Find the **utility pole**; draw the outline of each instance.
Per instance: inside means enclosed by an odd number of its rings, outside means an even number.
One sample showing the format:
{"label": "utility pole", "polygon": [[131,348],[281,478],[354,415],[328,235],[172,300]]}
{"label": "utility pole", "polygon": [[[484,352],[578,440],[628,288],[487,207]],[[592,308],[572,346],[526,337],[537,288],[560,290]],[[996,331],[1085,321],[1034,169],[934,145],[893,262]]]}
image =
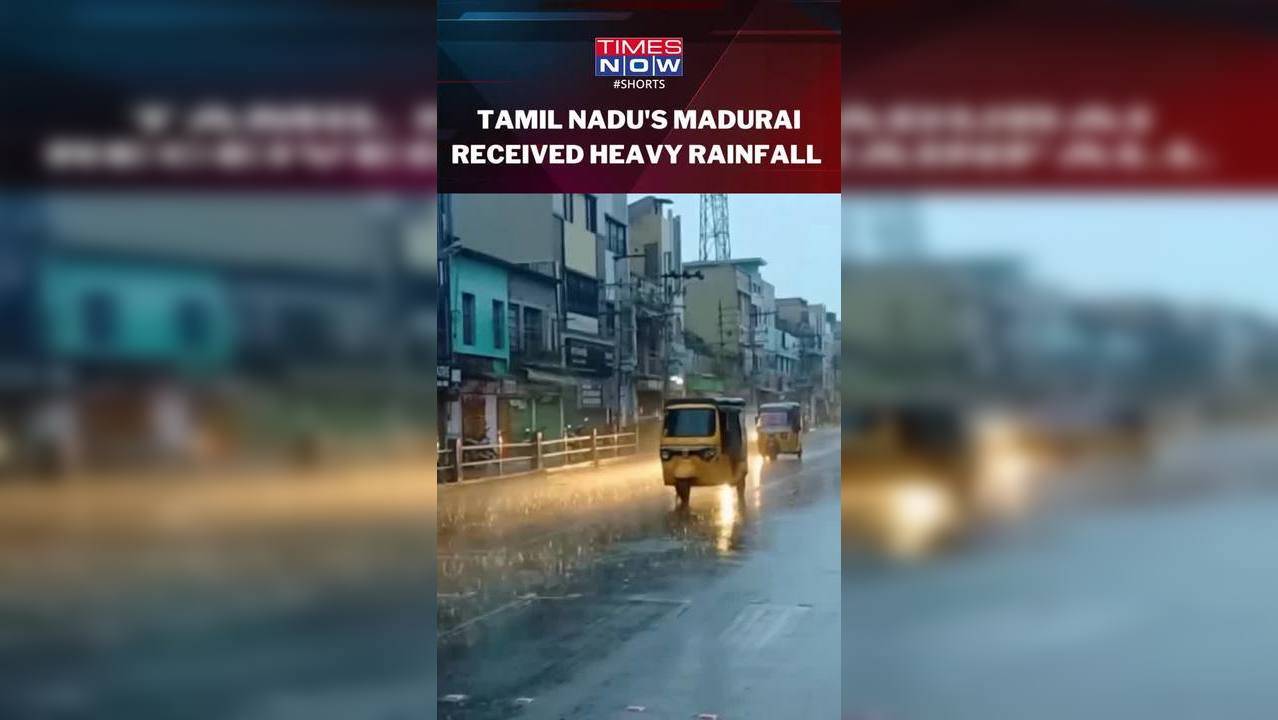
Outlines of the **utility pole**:
{"label": "utility pole", "polygon": [[[645,257],[644,253],[617,255],[613,257],[615,283],[618,288],[618,302],[614,310],[613,322],[614,332],[614,365],[616,370],[615,379],[617,387],[617,428],[619,432],[624,416],[622,369],[622,358],[624,347],[622,341],[623,331],[629,333],[623,326],[625,318],[631,318],[633,327],[633,316],[635,300],[632,290],[629,263],[622,265],[621,261]],[[637,343],[632,343],[631,346],[637,359]],[[626,308],[625,300],[630,302]]]}
{"label": "utility pole", "polygon": [[[721,299],[718,306],[718,328],[719,338],[717,358],[720,372],[725,381],[747,381],[747,374],[744,367],[745,353],[728,353],[727,348],[731,341],[740,344],[741,338],[739,332],[740,314],[730,309],[726,315]],[[735,323],[738,327],[738,334],[734,335],[728,332],[728,322]]]}
{"label": "utility pole", "polygon": [[758,401],[757,380],[758,370],[758,349],[766,346],[766,337],[763,344],[756,341],[756,326],[763,318],[776,315],[777,311],[759,311],[752,305],[750,314],[749,333],[749,345],[751,356],[751,364],[749,380],[752,401],[757,413]]}
{"label": "utility pole", "polygon": [[725,349],[723,307],[722,300],[718,301],[718,321],[717,326],[719,339],[717,357],[720,372],[726,375],[726,365],[724,357]]}
{"label": "utility pole", "polygon": [[[662,277],[663,282],[661,290],[662,304],[662,342],[661,347],[662,359],[662,402],[668,400],[671,374],[671,359],[673,340],[672,324],[669,318],[674,315],[674,304],[665,287],[666,278]],[[684,381],[686,388],[686,377]]]}
{"label": "utility pole", "polygon": [[757,410],[758,403],[757,388],[757,358],[755,338],[755,327],[757,320],[757,311],[752,303],[749,321],[749,344],[751,360],[749,379],[750,395],[751,405]]}
{"label": "utility pole", "polygon": [[[674,332],[670,319],[678,315],[675,311],[675,298],[681,296],[684,292],[684,282],[676,282],[672,291],[667,291],[667,281],[704,280],[704,274],[699,270],[690,272],[685,270],[662,273],[659,277],[661,281],[662,317],[663,359],[662,368],[663,378],[662,382],[663,392],[663,399],[669,395],[669,386],[671,374],[671,360]],[[682,383],[686,388],[686,377]]]}

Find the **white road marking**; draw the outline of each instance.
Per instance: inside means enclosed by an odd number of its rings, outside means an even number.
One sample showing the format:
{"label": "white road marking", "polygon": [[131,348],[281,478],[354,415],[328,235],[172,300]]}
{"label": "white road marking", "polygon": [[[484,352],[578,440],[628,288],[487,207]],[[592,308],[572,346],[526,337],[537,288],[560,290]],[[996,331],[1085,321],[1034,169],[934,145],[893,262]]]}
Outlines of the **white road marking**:
{"label": "white road marking", "polygon": [[456,704],[464,703],[469,697],[467,694],[447,694],[440,699],[445,703]]}
{"label": "white road marking", "polygon": [[810,608],[801,606],[780,605],[761,603],[754,603],[742,609],[720,635],[725,644],[741,649],[750,650],[760,650],[778,638],[793,630]]}

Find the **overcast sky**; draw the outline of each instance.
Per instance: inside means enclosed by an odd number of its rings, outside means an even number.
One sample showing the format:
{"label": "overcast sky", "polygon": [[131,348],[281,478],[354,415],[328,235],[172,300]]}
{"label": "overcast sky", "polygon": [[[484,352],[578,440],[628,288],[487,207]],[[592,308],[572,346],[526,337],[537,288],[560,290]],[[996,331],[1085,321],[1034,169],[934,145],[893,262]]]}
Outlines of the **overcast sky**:
{"label": "overcast sky", "polygon": [[[840,312],[840,197],[834,194],[816,195],[749,194],[728,196],[730,232],[733,258],[761,257],[768,263],[762,270],[765,280],[775,285],[777,297],[802,296],[813,302],[826,304],[827,309]],[[700,230],[699,213],[699,195],[689,195],[660,195],[673,201],[671,208],[675,214],[682,216],[682,238],[684,261],[698,260]],[[642,195],[630,195],[630,201],[637,199]]]}
{"label": "overcast sky", "polygon": [[[1220,304],[1263,311],[1278,319],[1278,196],[1179,195],[1035,196],[927,195],[917,201],[917,217],[930,255],[1005,254],[1023,258],[1034,276],[1064,290],[1088,296],[1156,296],[1188,303]],[[730,195],[729,212],[734,257],[763,256],[765,278],[776,286],[778,296],[800,295],[838,309],[840,294],[840,197],[833,195]],[[669,195],[674,211],[683,217],[684,260],[697,260],[699,232],[699,195]],[[852,206],[863,212],[869,200],[857,200]]]}
{"label": "overcast sky", "polygon": [[1003,197],[932,196],[922,202],[919,216],[932,254],[947,255],[993,252],[1016,254],[1026,259],[1035,275],[1063,288],[1091,295],[1154,295],[1190,303],[1211,303],[1264,311],[1278,319],[1278,196],[1225,197],[1213,196]]}

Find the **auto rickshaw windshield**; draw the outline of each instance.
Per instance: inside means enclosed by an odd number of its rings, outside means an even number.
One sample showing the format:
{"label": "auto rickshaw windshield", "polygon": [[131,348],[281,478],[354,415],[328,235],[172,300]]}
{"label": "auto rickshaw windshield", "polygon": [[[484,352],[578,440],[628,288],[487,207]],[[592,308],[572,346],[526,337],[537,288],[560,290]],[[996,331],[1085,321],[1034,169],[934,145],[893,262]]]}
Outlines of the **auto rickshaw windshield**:
{"label": "auto rickshaw windshield", "polygon": [[785,410],[765,410],[760,415],[760,424],[763,429],[768,430],[785,430],[789,428],[790,424],[789,413]]}
{"label": "auto rickshaw windshield", "polygon": [[667,410],[664,423],[664,437],[707,437],[715,435],[715,409],[709,408],[686,407],[688,408],[675,408]]}

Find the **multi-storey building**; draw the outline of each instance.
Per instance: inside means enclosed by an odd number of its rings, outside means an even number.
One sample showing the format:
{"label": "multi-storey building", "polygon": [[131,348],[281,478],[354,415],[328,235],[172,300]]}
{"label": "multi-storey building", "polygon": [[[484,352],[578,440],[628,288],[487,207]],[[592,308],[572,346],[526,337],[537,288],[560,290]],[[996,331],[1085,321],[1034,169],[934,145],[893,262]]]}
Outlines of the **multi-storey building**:
{"label": "multi-storey building", "polygon": [[[501,305],[507,342],[501,364],[490,378],[473,370],[471,380],[487,384],[469,386],[466,369],[461,367],[455,395],[444,402],[479,407],[479,400],[466,401],[466,395],[483,395],[485,422],[508,438],[540,430],[549,438],[568,431],[632,423],[634,414],[633,381],[620,361],[626,318],[622,302],[621,259],[626,253],[627,208],[624,195],[453,195],[441,197],[440,214],[448,245],[441,251],[446,264],[454,258],[485,258],[490,266],[505,268],[505,285]],[[456,339],[459,307],[442,309]],[[452,367],[467,354],[455,347],[439,364]],[[496,288],[477,313],[497,314]],[[452,435],[463,431],[460,420],[446,426]],[[455,290],[445,294],[448,303],[461,302]],[[465,416],[455,408],[440,408],[451,416]]]}
{"label": "multi-storey building", "polygon": [[770,389],[781,399],[796,399],[794,395],[795,385],[799,371],[801,342],[797,336],[774,324],[770,329],[767,351],[768,355]]}
{"label": "multi-storey building", "polygon": [[[183,194],[126,198],[110,194],[70,193],[44,196],[27,204],[22,232],[26,343],[49,372],[48,383],[32,384],[33,428],[55,427],[86,460],[98,464],[163,456],[212,455],[269,448],[292,441],[323,436],[334,443],[376,437],[389,413],[405,419],[429,404],[430,383],[419,381],[435,352],[428,320],[435,304],[433,223],[427,204],[388,196]],[[428,409],[416,417],[426,425]]]}
{"label": "multi-storey building", "polygon": [[628,291],[634,320],[634,375],[639,416],[652,419],[660,414],[663,399],[668,395],[682,392],[688,368],[688,353],[684,341],[684,285],[681,236],[681,219],[664,207],[670,201],[648,196],[629,204],[629,258],[625,262],[629,279]]}
{"label": "multi-storey building", "polygon": [[832,312],[827,313],[823,304],[810,303],[799,296],[776,300],[778,322],[782,329],[798,338],[800,342],[800,355],[795,390],[813,422],[829,422],[835,419],[838,402],[838,389],[835,377],[835,365],[837,354],[834,344],[837,323]]}
{"label": "multi-storey building", "polygon": [[702,261],[683,264],[687,270],[702,273],[703,279],[687,284],[685,316],[688,330],[704,344],[718,361],[721,375],[729,387],[757,402],[770,396],[769,367],[768,339],[775,324],[775,290],[761,275],[760,268],[766,264],[761,258],[742,258],[719,261]]}

